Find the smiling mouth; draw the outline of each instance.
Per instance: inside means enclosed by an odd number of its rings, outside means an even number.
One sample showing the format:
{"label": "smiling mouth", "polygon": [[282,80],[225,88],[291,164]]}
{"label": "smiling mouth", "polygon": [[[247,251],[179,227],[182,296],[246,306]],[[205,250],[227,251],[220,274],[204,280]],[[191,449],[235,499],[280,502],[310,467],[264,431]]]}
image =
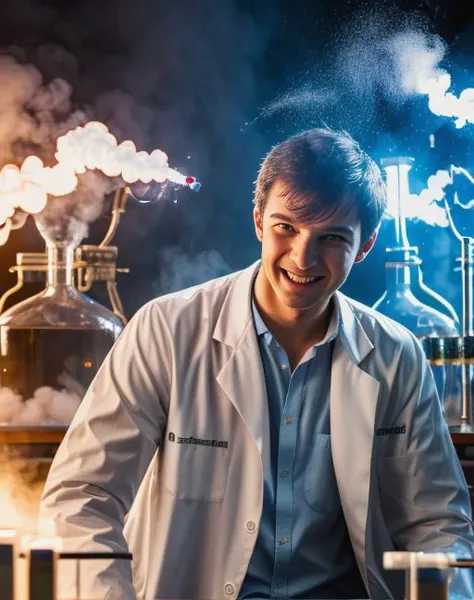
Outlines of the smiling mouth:
{"label": "smiling mouth", "polygon": [[302,277],[295,274],[290,271],[283,269],[281,269],[283,273],[288,280],[294,284],[300,285],[309,286],[324,278],[322,276],[308,277]]}

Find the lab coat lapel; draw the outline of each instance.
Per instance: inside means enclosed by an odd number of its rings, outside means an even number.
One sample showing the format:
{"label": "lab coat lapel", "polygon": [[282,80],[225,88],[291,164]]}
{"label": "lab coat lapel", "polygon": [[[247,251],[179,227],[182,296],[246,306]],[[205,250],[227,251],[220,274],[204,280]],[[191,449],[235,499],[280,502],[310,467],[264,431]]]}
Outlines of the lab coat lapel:
{"label": "lab coat lapel", "polygon": [[232,287],[221,310],[214,332],[214,339],[231,347],[231,355],[217,376],[217,382],[235,407],[254,439],[260,452],[263,466],[267,465],[269,460],[269,428],[268,407],[265,380],[261,358],[251,312],[251,295],[253,279],[259,264],[258,262],[240,273]]}
{"label": "lab coat lapel", "polygon": [[250,322],[247,332],[239,345],[227,363],[217,376],[217,381],[237,410],[256,442],[262,458],[262,465],[268,464],[269,456],[269,428],[268,407],[265,382],[258,345],[252,322]]}
{"label": "lab coat lapel", "polygon": [[359,365],[372,350],[373,346],[343,295],[338,293],[336,297],[340,311],[340,332],[335,345],[332,366],[331,379],[330,410],[332,454],[335,473],[346,522],[359,567],[364,567],[366,549],[365,545],[370,486],[373,438],[377,401],[379,393],[380,383],[361,369]]}

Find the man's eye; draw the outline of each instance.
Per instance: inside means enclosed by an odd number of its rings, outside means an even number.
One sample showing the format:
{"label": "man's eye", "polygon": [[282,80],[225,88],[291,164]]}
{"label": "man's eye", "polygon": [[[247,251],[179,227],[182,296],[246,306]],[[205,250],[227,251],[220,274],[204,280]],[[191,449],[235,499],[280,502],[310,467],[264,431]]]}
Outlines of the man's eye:
{"label": "man's eye", "polygon": [[347,240],[341,236],[340,236],[336,234],[328,234],[324,236],[323,237],[324,240],[333,241],[338,241],[347,242]]}
{"label": "man's eye", "polygon": [[278,225],[277,223],[277,228],[278,228],[284,231],[294,231],[294,228],[290,225],[286,223],[279,223]]}

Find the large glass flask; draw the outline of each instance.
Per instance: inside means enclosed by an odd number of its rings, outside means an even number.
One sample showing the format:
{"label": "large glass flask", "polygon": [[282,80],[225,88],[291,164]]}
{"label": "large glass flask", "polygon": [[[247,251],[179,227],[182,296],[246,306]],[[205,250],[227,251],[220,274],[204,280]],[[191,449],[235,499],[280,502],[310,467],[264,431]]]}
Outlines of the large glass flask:
{"label": "large glass flask", "polygon": [[98,369],[123,327],[121,320],[105,307],[78,291],[73,282],[73,266],[75,250],[86,232],[83,225],[71,219],[53,227],[40,215],[35,218],[38,229],[46,242],[48,258],[47,284],[44,291],[11,307],[0,316],[0,395],[0,424],[14,426],[68,425],[73,414]]}
{"label": "large glass flask", "polygon": [[[386,278],[386,289],[383,295],[372,307],[401,323],[419,338],[423,338],[427,336],[457,336],[459,332],[458,325],[454,309],[434,292],[423,284],[420,266],[421,262],[418,256],[418,249],[414,247],[386,248],[385,274]],[[446,315],[437,308],[444,308]],[[423,291],[423,303],[419,297]]]}
{"label": "large glass flask", "polygon": [[[386,291],[372,307],[402,324],[422,341],[432,338],[441,338],[456,339],[459,335],[459,321],[453,307],[439,295],[423,283],[421,268],[421,261],[418,256],[418,249],[409,243],[403,207],[409,195],[408,175],[413,159],[405,157],[390,159],[383,159],[382,165],[386,173],[388,196],[388,212],[391,217],[392,237],[386,250],[385,272],[386,276]],[[431,364],[439,395],[443,403],[447,420],[450,425],[454,426],[460,424],[461,404],[461,376],[458,366],[451,364]]]}

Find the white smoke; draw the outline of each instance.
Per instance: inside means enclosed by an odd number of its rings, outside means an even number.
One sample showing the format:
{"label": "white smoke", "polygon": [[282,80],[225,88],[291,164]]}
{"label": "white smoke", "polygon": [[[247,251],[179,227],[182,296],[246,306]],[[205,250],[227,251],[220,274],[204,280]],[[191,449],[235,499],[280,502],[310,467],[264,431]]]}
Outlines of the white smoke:
{"label": "white smoke", "polygon": [[444,57],[446,50],[446,45],[439,36],[428,35],[420,31],[414,31],[398,32],[388,38],[385,43],[381,42],[393,62],[394,70],[392,74],[400,83],[401,90],[407,94],[418,93],[426,81],[442,73],[438,66]]}
{"label": "white smoke", "polygon": [[454,118],[455,128],[461,128],[470,123],[474,123],[474,88],[466,88],[458,96],[448,91],[451,84],[451,76],[445,72],[427,82],[424,89],[429,98],[429,108],[435,115],[450,117]]}
{"label": "white smoke", "polygon": [[398,179],[395,166],[386,167],[387,175],[387,205],[385,213],[385,218],[394,218],[398,216],[400,201],[400,210],[404,218],[421,220],[430,225],[442,227],[448,227],[449,223],[445,207],[444,208],[445,188],[453,181],[449,171],[443,170],[439,170],[433,175],[428,178],[426,186],[420,193],[416,194],[397,186]]}
{"label": "white smoke", "polygon": [[65,388],[58,390],[48,386],[42,386],[35,391],[32,398],[24,400],[22,396],[9,388],[0,388],[0,426],[21,427],[48,426],[68,426],[78,408],[84,394],[78,388],[72,389]]}
{"label": "white smoke", "polygon": [[[57,77],[44,86],[40,71],[30,64],[22,64],[12,56],[0,56],[0,76],[4,82],[0,98],[0,164],[3,157],[19,162],[24,158],[20,169],[14,164],[7,164],[0,172],[0,226],[5,225],[0,231],[0,242],[5,244],[11,229],[9,221],[18,208],[30,213],[39,213],[47,206],[47,196],[70,196],[54,206],[54,213],[49,209],[45,222],[54,222],[57,218],[74,222],[89,223],[100,215],[104,196],[116,187],[140,180],[145,183],[152,181],[162,182],[166,180],[199,189],[200,184],[169,167],[166,154],[160,150],[137,152],[134,142],[128,140],[118,144],[117,140],[104,123],[90,122],[82,126],[87,117],[83,111],[73,111],[71,83]],[[83,177],[78,183],[77,175],[86,174],[87,170],[102,172],[104,176]],[[79,227],[76,237],[87,235],[87,228]],[[53,156],[59,162],[46,167],[44,162],[52,162]]]}
{"label": "white smoke", "polygon": [[89,122],[83,127],[77,127],[58,139],[55,156],[59,164],[68,165],[76,174],[84,173],[88,170],[99,170],[109,177],[121,177],[126,183],[133,183],[139,180],[144,183],[148,183],[152,181],[163,182],[168,179],[177,183],[186,184],[186,177],[174,170],[169,168],[167,155],[160,150],[156,149],[149,154],[144,151],[138,151],[133,141],[127,140],[119,144],[114,135],[110,133],[107,126],[98,122]]}
{"label": "white smoke", "polygon": [[438,170],[435,174],[429,177],[425,188],[418,194],[411,193],[406,204],[406,211],[405,216],[408,218],[421,220],[430,225],[444,228],[449,226],[446,210],[444,206],[445,189],[452,181],[450,173],[445,170]]}
{"label": "white smoke", "polygon": [[360,96],[365,96],[369,104],[379,94],[394,104],[401,104],[411,96],[418,94],[427,94],[429,110],[435,115],[453,118],[456,127],[460,128],[469,123],[474,123],[474,88],[464,89],[457,97],[451,90],[451,77],[447,70],[441,66],[446,56],[447,44],[440,36],[431,32],[418,16],[392,17],[390,12],[386,15],[376,9],[362,11],[347,28],[343,34],[346,40],[338,59],[339,70],[352,89]]}
{"label": "white smoke", "polygon": [[[454,190],[454,205],[466,210],[474,208],[474,177],[466,169],[451,164],[450,170],[439,170],[428,178],[425,188],[417,194],[410,192],[401,195],[401,210],[404,217],[408,219],[416,219],[421,220],[430,225],[446,228],[450,225],[445,207],[446,187],[453,184]],[[398,190],[391,190],[390,177],[388,173],[388,200],[384,218],[395,218],[398,214]]]}
{"label": "white smoke", "polygon": [[441,72],[438,65],[444,57],[446,50],[446,44],[440,36],[430,32],[427,25],[417,14],[401,13],[394,7],[388,7],[384,2],[382,7],[374,6],[366,7],[359,12],[345,25],[339,38],[340,49],[338,49],[337,65],[339,76],[359,98],[363,98],[371,105],[379,95],[394,105],[400,105],[415,93],[419,93],[420,87],[426,80]]}
{"label": "white smoke", "polygon": [[194,256],[186,256],[179,248],[173,247],[169,247],[164,249],[160,254],[160,263],[162,266],[162,272],[158,281],[155,285],[155,292],[160,294],[173,292],[202,283],[211,279],[231,273],[232,269],[216,250],[212,250],[204,251]]}
{"label": "white smoke", "polygon": [[34,118],[26,112],[26,107],[32,99],[42,82],[42,77],[39,71],[32,65],[21,65],[11,56],[0,56],[0,78],[4,83],[0,88],[0,165],[10,161],[14,153],[12,146],[17,139],[30,139],[35,126]]}
{"label": "white smoke", "polygon": [[337,94],[335,90],[324,89],[315,89],[307,84],[301,88],[291,88],[270,102],[259,114],[257,118],[261,118],[266,119],[279,112],[291,109],[305,109],[310,106],[313,112],[317,110],[318,106],[324,106],[337,100]]}
{"label": "white smoke", "polygon": [[0,55],[0,77],[2,84],[0,91],[0,165],[10,162],[20,163],[28,154],[39,154],[43,160],[51,160],[56,144],[56,140],[68,130],[87,121],[87,115],[82,111],[72,109],[72,86],[62,79],[56,78],[44,85],[42,73],[33,65],[21,62],[8,54]]}
{"label": "white smoke", "polygon": [[[21,164],[29,155],[34,155],[41,159],[41,163],[54,164],[54,153],[58,138],[73,127],[79,126],[88,120],[85,112],[73,109],[71,84],[57,77],[45,84],[41,72],[32,64],[21,62],[22,53],[16,49],[15,56],[4,54],[0,56],[0,78],[2,82],[0,93],[0,166],[6,163]],[[79,190],[67,197],[62,204],[53,206],[54,217],[72,217],[79,221],[87,223],[100,214],[105,193],[110,190],[110,182],[96,176],[85,178]],[[27,194],[17,194],[16,200],[11,202],[11,210],[7,210],[3,202],[2,222],[11,217],[11,212],[17,208],[20,196],[28,203]],[[7,226],[2,232],[3,243],[8,237],[10,224],[6,221]],[[45,216],[45,221],[52,222],[52,212],[50,209]],[[34,186],[27,182],[32,187],[39,188],[38,184]],[[15,188],[11,192],[19,192]],[[82,230],[87,233],[87,227]],[[15,49],[8,49],[9,53]]]}

